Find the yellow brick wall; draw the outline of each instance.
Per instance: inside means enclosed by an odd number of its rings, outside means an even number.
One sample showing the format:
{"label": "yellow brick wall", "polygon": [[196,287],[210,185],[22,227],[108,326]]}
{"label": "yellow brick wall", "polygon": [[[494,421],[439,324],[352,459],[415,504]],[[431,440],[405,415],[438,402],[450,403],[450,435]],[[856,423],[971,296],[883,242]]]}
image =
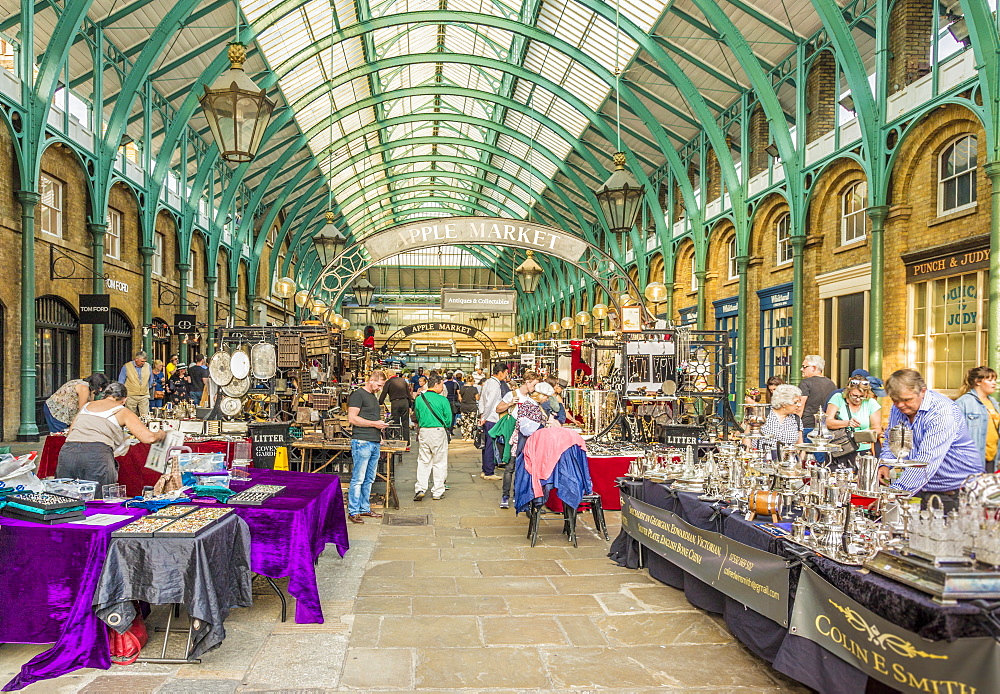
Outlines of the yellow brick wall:
{"label": "yellow brick wall", "polygon": [[[958,105],[947,105],[935,110],[921,121],[900,144],[890,183],[890,214],[886,223],[885,242],[885,285],[883,378],[896,369],[909,366],[907,318],[908,287],[905,283],[905,268],[899,256],[921,249],[952,243],[968,237],[989,233],[991,188],[988,177],[983,172],[985,134],[980,123],[969,111]],[[943,150],[960,135],[976,134],[979,142],[979,168],[977,172],[977,207],[943,216],[938,216],[938,163]]]}
{"label": "yellow brick wall", "polygon": [[792,281],[792,263],[776,266],[777,233],[776,224],[781,217],[788,213],[788,204],[781,195],[773,194],[763,199],[756,207],[751,222],[750,255],[750,266],[748,270],[748,286],[747,315],[742,323],[747,335],[747,352],[745,356],[747,386],[751,387],[762,380],[759,375],[760,353],[760,306],[756,291]]}
{"label": "yellow brick wall", "polygon": [[673,314],[672,319],[676,322],[680,318],[679,310],[694,305],[697,301],[697,292],[692,290],[692,270],[694,262],[694,243],[686,239],[678,249],[675,259],[676,266],[673,289]]}
{"label": "yellow brick wall", "polygon": [[730,239],[735,235],[735,230],[731,222],[724,220],[716,225],[710,233],[706,267],[707,271],[706,282],[706,304],[708,313],[705,324],[707,329],[715,329],[715,314],[712,302],[736,295],[738,291],[738,280],[728,278],[728,246]]}

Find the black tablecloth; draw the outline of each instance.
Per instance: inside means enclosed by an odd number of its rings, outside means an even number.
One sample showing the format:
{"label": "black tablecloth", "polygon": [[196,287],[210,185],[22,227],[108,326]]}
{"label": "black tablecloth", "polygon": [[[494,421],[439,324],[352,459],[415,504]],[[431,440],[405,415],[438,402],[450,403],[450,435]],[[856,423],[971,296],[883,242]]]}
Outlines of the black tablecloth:
{"label": "black tablecloth", "polygon": [[[786,628],[719,592],[653,552],[646,552],[646,560],[651,576],[682,591],[694,606],[723,615],[729,629],[738,640],[781,672],[825,694],[874,691],[891,691],[855,668],[809,640],[790,634]],[[808,561],[815,570],[834,586],[878,615],[929,640],[953,640],[960,637],[994,636],[986,609],[966,601],[956,605],[938,605],[927,595],[888,578],[813,555]],[[794,560],[796,556],[788,549],[795,546],[760,530],[755,524],[728,510],[719,510],[690,493],[672,491],[667,485],[645,481],[640,497],[647,503],[674,512],[698,528],[715,531],[744,544]],[[790,607],[793,602],[800,570],[795,565],[790,574]]]}
{"label": "black tablecloth", "polygon": [[127,629],[135,615],[133,600],[154,604],[184,603],[191,618],[203,622],[194,633],[191,657],[195,658],[220,644],[225,637],[224,621],[232,607],[251,607],[250,533],[246,522],[233,513],[194,538],[116,538],[112,540],[94,600],[98,616],[121,633]]}
{"label": "black tablecloth", "polygon": [[[632,569],[644,568],[646,566],[643,548],[638,541],[629,536],[623,528],[610,546],[608,556],[620,566]],[[636,499],[643,500],[643,482],[639,480],[633,480],[619,477],[618,481],[619,489]]]}

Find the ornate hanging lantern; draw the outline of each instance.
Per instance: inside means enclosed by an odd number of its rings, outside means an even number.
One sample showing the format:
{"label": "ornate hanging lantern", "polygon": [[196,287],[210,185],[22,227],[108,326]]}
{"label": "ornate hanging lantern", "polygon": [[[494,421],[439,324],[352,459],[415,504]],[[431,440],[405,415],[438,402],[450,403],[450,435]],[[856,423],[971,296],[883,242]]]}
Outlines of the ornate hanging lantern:
{"label": "ornate hanging lantern", "polygon": [[227,161],[239,163],[250,162],[255,158],[275,105],[244,71],[243,66],[246,59],[246,48],[241,42],[228,43],[228,57],[231,63],[230,69],[216,80],[210,88],[206,87],[199,101],[207,119],[222,158]]}

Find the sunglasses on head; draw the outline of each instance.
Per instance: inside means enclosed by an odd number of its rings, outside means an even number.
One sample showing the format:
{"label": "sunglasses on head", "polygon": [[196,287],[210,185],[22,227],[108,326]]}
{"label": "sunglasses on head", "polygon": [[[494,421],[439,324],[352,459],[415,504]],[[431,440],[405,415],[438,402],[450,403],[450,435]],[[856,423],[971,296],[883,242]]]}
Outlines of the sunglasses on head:
{"label": "sunglasses on head", "polygon": [[854,386],[859,386],[863,388],[869,388],[870,386],[869,382],[864,379],[853,379],[849,381],[849,385]]}

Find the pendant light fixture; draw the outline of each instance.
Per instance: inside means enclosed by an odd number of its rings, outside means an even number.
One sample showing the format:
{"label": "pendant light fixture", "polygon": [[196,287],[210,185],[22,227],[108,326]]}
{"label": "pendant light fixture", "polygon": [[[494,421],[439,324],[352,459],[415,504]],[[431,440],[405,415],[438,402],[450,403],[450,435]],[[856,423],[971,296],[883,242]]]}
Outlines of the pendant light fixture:
{"label": "pendant light fixture", "polygon": [[237,40],[228,44],[227,53],[231,64],[229,70],[215,81],[211,88],[205,87],[199,102],[204,112],[222,159],[236,163],[247,163],[255,158],[276,103],[266,97],[266,90],[259,88],[245,72],[243,66],[246,59],[246,47],[238,39],[239,28],[237,24]]}
{"label": "pendant light fixture", "polygon": [[363,276],[356,281],[352,287],[353,293],[358,306],[363,307],[369,307],[375,288],[376,287]]}
{"label": "pendant light fixture", "polygon": [[621,69],[620,62],[620,6],[616,0],[615,77],[616,116],[617,132],[617,150],[613,156],[614,170],[609,178],[595,192],[609,230],[616,234],[628,234],[634,225],[639,212],[645,191],[632,173],[625,168],[626,158],[621,145],[621,119],[620,96]]}
{"label": "pendant light fixture", "polygon": [[[327,173],[329,189],[329,197],[328,208],[325,214],[326,222],[322,230],[313,237],[312,241],[322,264],[326,267],[343,251],[346,245],[346,239],[334,222],[335,222],[334,202],[332,177],[332,165],[334,133],[334,124],[331,117]],[[334,52],[335,42],[331,42],[330,59],[331,70],[335,63]],[[331,19],[336,16],[333,2],[330,3]],[[331,100],[331,113],[334,109]]]}
{"label": "pendant light fixture", "polygon": [[525,252],[527,256],[524,262],[520,265],[514,271],[518,278],[522,289],[525,293],[530,294],[535,292],[539,284],[541,275],[544,273],[544,269],[533,259],[534,252],[531,249]]}

